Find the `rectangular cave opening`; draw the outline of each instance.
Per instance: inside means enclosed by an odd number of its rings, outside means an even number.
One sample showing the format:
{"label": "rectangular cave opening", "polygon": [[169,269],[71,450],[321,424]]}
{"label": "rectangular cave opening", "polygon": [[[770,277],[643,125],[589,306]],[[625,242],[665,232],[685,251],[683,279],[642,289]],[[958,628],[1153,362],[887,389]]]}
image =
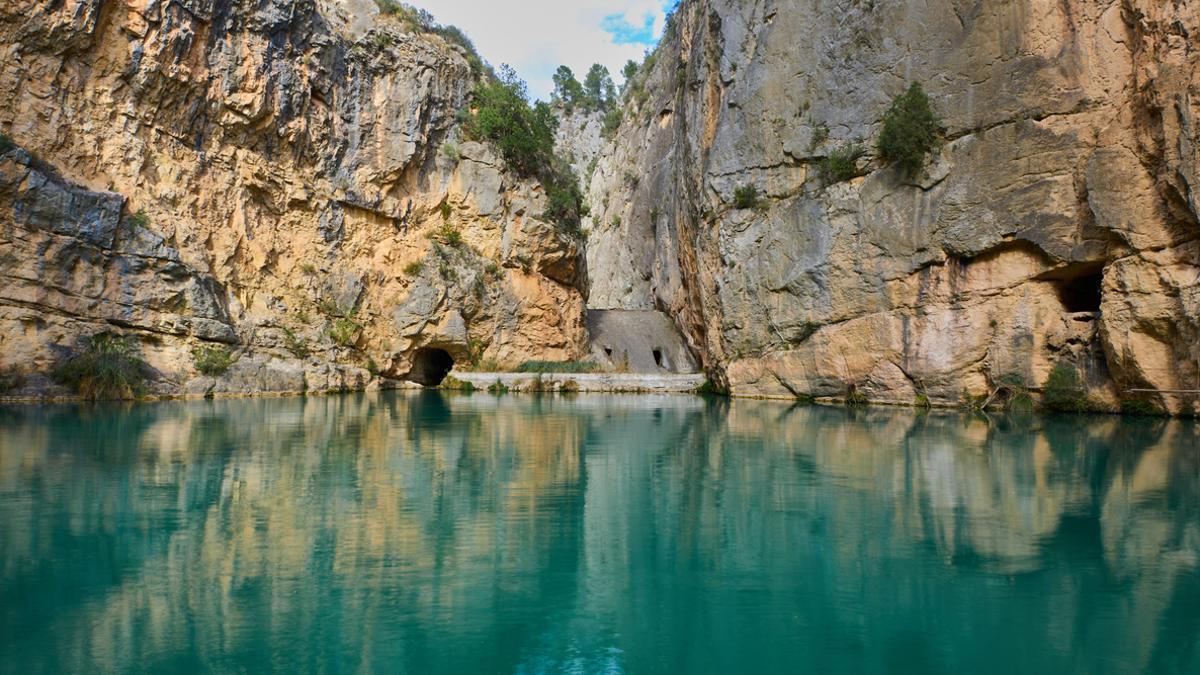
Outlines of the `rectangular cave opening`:
{"label": "rectangular cave opening", "polygon": [[1072,277],[1057,281],[1057,293],[1066,311],[1072,313],[1099,313],[1101,309],[1103,274],[1102,268]]}

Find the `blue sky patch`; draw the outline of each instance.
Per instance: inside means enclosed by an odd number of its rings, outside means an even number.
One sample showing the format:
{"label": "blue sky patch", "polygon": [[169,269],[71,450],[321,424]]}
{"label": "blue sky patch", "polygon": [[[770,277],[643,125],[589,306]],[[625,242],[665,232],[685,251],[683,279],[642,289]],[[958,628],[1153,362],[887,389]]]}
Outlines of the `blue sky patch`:
{"label": "blue sky patch", "polygon": [[614,44],[630,44],[651,45],[655,42],[654,27],[654,17],[650,14],[645,15],[642,25],[638,26],[631,24],[622,14],[615,14],[604,17],[601,25],[604,30],[612,35]]}

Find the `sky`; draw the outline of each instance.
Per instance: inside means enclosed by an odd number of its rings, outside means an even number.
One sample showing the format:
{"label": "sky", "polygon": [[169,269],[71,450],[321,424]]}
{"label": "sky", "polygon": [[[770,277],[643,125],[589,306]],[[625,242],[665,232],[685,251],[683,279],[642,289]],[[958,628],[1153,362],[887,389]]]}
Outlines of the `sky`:
{"label": "sky", "polygon": [[621,84],[621,69],[629,58],[641,62],[647,49],[653,47],[662,32],[666,13],[679,0],[408,0],[409,4],[425,9],[434,15],[438,23],[455,25],[467,33],[484,59],[496,67],[504,63],[511,65],[528,84],[531,98],[548,99],[553,87],[552,76],[559,64],[569,65],[581,82],[592,63],[600,63],[608,67],[616,83]]}

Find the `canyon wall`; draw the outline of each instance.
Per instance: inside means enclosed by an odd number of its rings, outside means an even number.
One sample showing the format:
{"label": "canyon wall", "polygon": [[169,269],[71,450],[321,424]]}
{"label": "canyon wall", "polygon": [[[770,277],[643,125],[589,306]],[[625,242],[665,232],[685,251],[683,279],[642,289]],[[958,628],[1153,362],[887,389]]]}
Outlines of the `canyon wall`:
{"label": "canyon wall", "polygon": [[[541,184],[513,177],[490,147],[458,139],[456,119],[475,81],[466,52],[436,35],[415,33],[364,0],[15,0],[0,6],[0,131],[0,367],[22,369],[29,394],[66,393],[43,376],[59,358],[91,333],[114,332],[130,336],[156,372],[154,393],[306,391],[365,387],[385,376],[405,376],[426,347],[444,351],[458,362],[485,359],[506,365],[529,359],[567,360],[586,353],[582,244],[539,219],[545,200]],[[195,346],[227,344],[241,357],[224,378],[202,377],[192,363]]]}
{"label": "canyon wall", "polygon": [[[698,0],[680,5],[663,40],[627,93],[625,122],[589,180],[591,307],[664,310],[675,318],[707,370],[735,394],[839,398],[854,391],[876,401],[955,403],[964,395],[985,395],[1007,379],[1038,388],[1059,361],[1077,366],[1094,401],[1112,407],[1131,397],[1178,412],[1199,410],[1196,396],[1130,393],[1129,389],[1200,390],[1200,249],[1198,149],[1200,4],[1187,0],[930,0]],[[923,173],[911,180],[875,157],[875,140],[889,103],[913,81],[924,84],[945,134]],[[833,183],[818,170],[821,159],[855,144],[866,150],[855,179]],[[756,208],[736,208],[734,192],[751,185],[763,195]]]}

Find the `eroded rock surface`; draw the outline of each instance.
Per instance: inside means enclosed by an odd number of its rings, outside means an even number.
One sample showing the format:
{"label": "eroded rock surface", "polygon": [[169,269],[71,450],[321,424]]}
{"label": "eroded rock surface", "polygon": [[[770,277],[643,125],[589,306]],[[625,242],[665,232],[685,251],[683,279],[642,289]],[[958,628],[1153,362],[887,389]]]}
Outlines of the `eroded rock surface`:
{"label": "eroded rock surface", "polygon": [[[42,371],[81,337],[107,329],[135,337],[160,376],[160,393],[359,388],[374,380],[372,372],[403,377],[419,348],[437,346],[459,359],[486,358],[500,362],[576,359],[586,350],[581,244],[539,220],[545,204],[541,185],[513,177],[489,147],[459,140],[455,121],[474,80],[462,50],[433,35],[414,35],[361,0],[180,0],[67,0],[55,3],[18,0],[0,6],[0,128],[12,145],[0,160],[0,275],[0,366]],[[201,378],[192,365],[191,349],[206,342],[230,344],[243,357],[225,379]]]}
{"label": "eroded rock surface", "polygon": [[[676,320],[707,369],[739,395],[840,397],[853,388],[875,400],[909,404],[922,395],[942,404],[991,391],[1007,376],[1039,387],[1055,363],[1065,360],[1081,369],[1093,397],[1114,406],[1136,389],[1200,389],[1200,223],[1197,218],[1197,37],[1200,33],[1200,5],[1190,1],[1123,0],[1119,2],[1008,0],[981,2],[700,0],[682,5],[640,83],[615,142],[606,147],[590,184],[589,305],[598,309],[666,309]],[[922,175],[910,181],[872,156],[881,121],[891,100],[914,80],[924,84],[940,116],[946,137]],[[831,184],[818,169],[821,158],[854,143],[867,150],[857,179]],[[1176,411],[1198,411],[1196,396],[1155,394],[1150,401]],[[734,191],[754,185],[764,194],[759,208],[735,209]]]}

